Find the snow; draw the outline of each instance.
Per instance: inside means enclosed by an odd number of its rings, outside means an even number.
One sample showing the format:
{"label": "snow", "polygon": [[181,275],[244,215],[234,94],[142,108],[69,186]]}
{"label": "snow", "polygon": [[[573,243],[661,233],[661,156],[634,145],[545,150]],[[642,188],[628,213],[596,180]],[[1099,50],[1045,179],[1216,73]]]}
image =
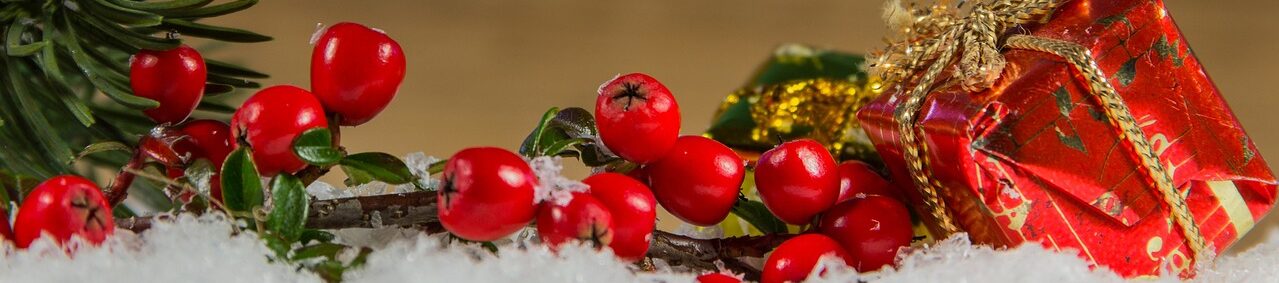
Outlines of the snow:
{"label": "snow", "polygon": [[589,186],[577,181],[562,176],[561,172],[563,171],[562,158],[558,157],[539,156],[530,160],[530,166],[540,183],[535,192],[534,203],[539,203],[545,201],[553,201],[557,204],[562,205],[566,205],[571,199],[571,192],[583,192],[588,190]]}
{"label": "snow", "polygon": [[[215,214],[202,216],[180,215],[171,222],[159,222],[151,229],[139,234],[121,230],[101,247],[79,246],[69,255],[48,240],[37,241],[29,250],[18,250],[6,244],[0,246],[0,282],[322,282],[318,277],[284,263],[268,261],[270,251],[251,233],[233,234],[227,219]],[[376,249],[364,268],[350,271],[345,279],[352,282],[690,282],[695,274],[675,272],[658,262],[660,273],[636,272],[633,266],[615,260],[609,250],[596,251],[588,247],[568,245],[555,252],[535,243],[535,237],[526,231],[501,242],[496,256],[474,244],[451,243],[441,234],[427,235],[411,229],[383,228],[379,229],[345,229],[334,232],[342,243],[371,246]],[[900,269],[863,274],[829,261],[810,275],[810,282],[848,282],[852,281],[887,282],[1121,282],[1125,280],[1103,269],[1090,269],[1087,263],[1069,252],[1053,252],[1034,244],[1005,250],[971,246],[965,237],[959,236],[902,255]],[[1265,243],[1239,254],[1222,257],[1213,268],[1201,271],[1198,282],[1270,282],[1279,276],[1279,236],[1273,236]],[[1169,277],[1159,282],[1177,282]]]}

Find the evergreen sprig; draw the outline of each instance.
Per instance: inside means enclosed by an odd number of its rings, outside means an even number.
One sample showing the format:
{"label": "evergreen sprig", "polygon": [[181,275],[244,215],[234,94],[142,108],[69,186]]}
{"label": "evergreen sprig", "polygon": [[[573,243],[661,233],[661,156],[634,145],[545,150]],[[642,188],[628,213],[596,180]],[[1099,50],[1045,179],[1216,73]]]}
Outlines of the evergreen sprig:
{"label": "evergreen sprig", "polygon": [[[166,50],[182,45],[182,39],[171,34],[230,42],[267,42],[271,37],[245,30],[201,24],[198,20],[241,11],[256,4],[258,0],[236,0],[213,4],[213,0],[174,0],[152,1],[116,0],[5,0],[0,9],[1,54],[0,59],[0,168],[14,173],[43,179],[57,174],[71,173],[77,152],[91,144],[113,141],[131,145],[156,124],[142,115],[141,110],[158,106],[156,101],[132,95],[129,85],[129,57],[141,50]],[[210,98],[231,92],[236,88],[255,88],[260,86],[251,79],[267,78],[265,74],[228,63],[206,58],[208,74],[205,97],[197,108],[206,115],[225,115],[235,109]],[[91,164],[118,167],[130,157],[125,152],[92,154],[85,159]]]}

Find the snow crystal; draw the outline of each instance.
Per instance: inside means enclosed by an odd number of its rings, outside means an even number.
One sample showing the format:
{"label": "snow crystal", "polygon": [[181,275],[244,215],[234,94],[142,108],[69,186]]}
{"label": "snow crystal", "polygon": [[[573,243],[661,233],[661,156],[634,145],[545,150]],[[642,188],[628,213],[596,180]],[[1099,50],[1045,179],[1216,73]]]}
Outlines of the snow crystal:
{"label": "snow crystal", "polygon": [[326,200],[330,199],[354,197],[355,196],[351,191],[337,188],[327,183],[320,181],[316,181],[306,187],[306,192],[313,197],[320,200]]}
{"label": "snow crystal", "polygon": [[179,216],[172,222],[158,222],[149,230],[139,235],[123,230],[117,230],[115,236],[99,247],[81,245],[69,255],[49,239],[41,239],[29,249],[17,250],[5,243],[0,259],[0,282],[323,282],[313,274],[296,271],[294,267],[283,263],[269,261],[266,255],[271,253],[253,233],[233,234],[229,222],[220,215],[209,214],[199,217],[187,215]]}
{"label": "snow crystal", "polygon": [[417,183],[421,188],[435,188],[438,184],[438,180],[434,180],[430,175],[429,170],[430,166],[441,161],[440,159],[433,156],[428,156],[421,152],[409,153],[403,158],[410,171],[414,176],[418,178]]}
{"label": "snow crystal", "polygon": [[309,39],[309,45],[314,45],[324,33],[325,32],[327,28],[326,27],[323,23],[316,23],[316,27],[315,30]]}
{"label": "snow crystal", "polygon": [[539,156],[534,158],[530,162],[530,166],[539,180],[540,184],[536,187],[534,202],[538,203],[549,200],[561,205],[567,204],[571,198],[571,192],[585,192],[590,187],[580,182],[561,176],[561,173],[563,169],[562,158],[558,157]]}
{"label": "snow crystal", "polygon": [[675,234],[689,237],[697,239],[705,239],[724,238],[724,231],[719,225],[707,226],[696,226],[681,222],[679,227],[673,232]]}

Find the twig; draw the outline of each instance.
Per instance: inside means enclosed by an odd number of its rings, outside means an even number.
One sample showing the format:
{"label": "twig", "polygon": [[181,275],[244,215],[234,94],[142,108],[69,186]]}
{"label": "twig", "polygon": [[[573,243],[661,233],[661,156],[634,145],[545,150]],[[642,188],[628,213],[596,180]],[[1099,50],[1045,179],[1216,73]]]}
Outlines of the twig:
{"label": "twig", "polygon": [[138,148],[134,153],[130,159],[118,173],[114,180],[105,190],[105,197],[109,207],[114,207],[127,198],[128,194],[128,188],[132,185],[135,176],[130,170],[137,170],[141,168],[145,160],[145,156]]}
{"label": "twig", "polygon": [[[411,192],[407,193],[311,201],[306,227],[317,229],[370,228],[382,226],[417,227],[431,233],[444,231],[437,217],[436,192]],[[785,240],[794,236],[789,234],[775,234],[760,236],[746,236],[717,239],[698,239],[655,230],[648,254],[649,257],[665,260],[670,263],[702,270],[717,270],[716,262],[722,262],[727,269],[746,275],[747,279],[758,279],[759,271],[736,259],[740,257],[761,257]],[[150,217],[136,217],[117,220],[117,227],[137,232],[149,229],[154,220]]]}

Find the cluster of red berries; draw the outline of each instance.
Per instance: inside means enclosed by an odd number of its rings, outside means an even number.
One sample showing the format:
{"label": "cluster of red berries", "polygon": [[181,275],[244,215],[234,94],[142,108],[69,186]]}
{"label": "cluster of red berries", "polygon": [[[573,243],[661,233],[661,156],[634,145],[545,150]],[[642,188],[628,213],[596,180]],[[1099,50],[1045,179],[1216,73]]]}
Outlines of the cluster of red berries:
{"label": "cluster of red berries", "polygon": [[77,236],[89,244],[100,244],[114,231],[115,227],[110,206],[106,202],[99,187],[89,180],[74,175],[62,175],[47,180],[34,187],[21,204],[11,230],[6,211],[0,210],[0,235],[0,239],[12,241],[18,248],[26,248],[43,235],[48,235],[60,245]]}
{"label": "cluster of red berries", "polygon": [[[380,31],[353,23],[339,23],[322,31],[314,48],[311,67],[312,93],[300,88],[286,85],[269,87],[258,92],[243,103],[233,116],[230,125],[214,120],[196,120],[183,123],[201,99],[206,77],[205,65],[199,53],[187,46],[165,51],[145,50],[134,56],[130,76],[134,94],[159,101],[160,106],[143,112],[161,125],[171,125],[175,132],[142,139],[161,139],[180,159],[176,165],[168,167],[170,177],[182,177],[184,166],[197,159],[208,159],[216,169],[231,151],[242,146],[250,146],[259,172],[265,176],[294,173],[307,165],[292,151],[293,141],[306,130],[328,127],[332,116],[342,126],[356,126],[369,121],[388,105],[403,79],[405,71],[404,55],[398,43]],[[215,198],[221,197],[218,178],[215,174],[210,194]]]}
{"label": "cluster of red berries", "polygon": [[[537,180],[526,161],[512,152],[496,148],[470,148],[457,153],[446,163],[439,192],[439,218],[444,227],[458,237],[478,241],[491,241],[507,236],[534,221],[542,241],[553,247],[574,239],[612,248],[622,259],[637,260],[644,256],[652,237],[657,203],[683,221],[701,226],[714,225],[724,220],[736,204],[746,172],[745,162],[734,150],[717,141],[699,136],[679,136],[680,113],[673,95],[664,85],[646,74],[622,74],[599,87],[595,110],[599,139],[615,155],[641,166],[625,175],[616,173],[598,173],[582,181],[590,188],[585,192],[574,192],[569,200],[534,203]],[[777,248],[767,260],[764,271],[764,283],[803,279],[823,255],[836,256],[861,271],[875,270],[892,262],[899,248],[909,245],[913,236],[908,211],[894,198],[888,182],[864,162],[850,161],[839,165],[821,144],[807,139],[786,142],[761,155],[755,169],[755,182],[765,207],[785,224],[812,225],[814,231],[791,239]],[[733,276],[708,275],[722,280]]]}

